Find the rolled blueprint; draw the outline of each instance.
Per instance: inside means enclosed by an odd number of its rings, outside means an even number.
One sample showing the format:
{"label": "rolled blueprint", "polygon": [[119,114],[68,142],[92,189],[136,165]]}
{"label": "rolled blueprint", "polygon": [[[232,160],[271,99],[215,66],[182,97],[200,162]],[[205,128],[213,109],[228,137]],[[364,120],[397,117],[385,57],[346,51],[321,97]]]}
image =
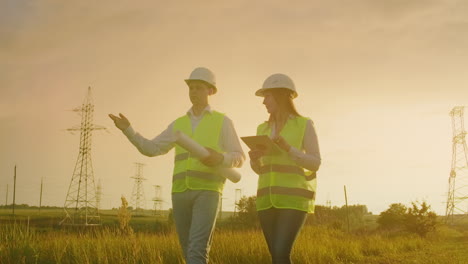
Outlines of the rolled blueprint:
{"label": "rolled blueprint", "polygon": [[[175,131],[175,143],[189,152],[196,158],[201,160],[208,157],[210,154],[208,150],[192,139],[190,138],[180,131]],[[241,179],[241,175],[238,172],[231,168],[218,168],[219,173],[231,181],[235,183]]]}
{"label": "rolled blueprint", "polygon": [[181,147],[190,152],[194,157],[198,159],[202,159],[207,158],[210,154],[208,150],[192,139],[187,136],[182,132],[180,131],[176,131],[175,134],[175,143],[179,145]]}

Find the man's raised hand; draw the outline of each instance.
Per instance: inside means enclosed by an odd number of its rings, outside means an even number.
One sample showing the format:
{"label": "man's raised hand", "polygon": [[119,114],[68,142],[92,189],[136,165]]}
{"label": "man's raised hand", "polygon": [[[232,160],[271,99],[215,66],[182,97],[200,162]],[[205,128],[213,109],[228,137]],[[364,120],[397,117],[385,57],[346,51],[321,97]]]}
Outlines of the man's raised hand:
{"label": "man's raised hand", "polygon": [[130,126],[130,122],[129,121],[123,114],[119,113],[120,118],[112,114],[109,114],[109,117],[113,120],[116,127],[123,131]]}

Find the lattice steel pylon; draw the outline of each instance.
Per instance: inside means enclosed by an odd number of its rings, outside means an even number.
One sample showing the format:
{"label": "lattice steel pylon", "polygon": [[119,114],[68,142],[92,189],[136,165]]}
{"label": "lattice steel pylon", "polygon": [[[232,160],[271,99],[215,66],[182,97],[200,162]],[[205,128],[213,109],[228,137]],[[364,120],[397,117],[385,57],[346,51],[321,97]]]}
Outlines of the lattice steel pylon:
{"label": "lattice steel pylon", "polygon": [[453,223],[455,215],[466,216],[468,212],[468,151],[465,138],[466,132],[464,128],[464,106],[457,106],[452,109],[450,113],[452,120],[453,139],[452,140],[452,161],[449,179],[449,187],[446,208],[446,222]]}
{"label": "lattice steel pylon", "polygon": [[235,195],[234,206],[234,210],[233,214],[236,215],[237,213],[237,209],[240,199],[241,201],[242,195],[242,189],[238,188],[236,189],[235,190]]}
{"label": "lattice steel pylon", "polygon": [[59,224],[71,225],[90,226],[101,224],[96,198],[96,190],[94,180],[94,176],[91,155],[91,146],[92,132],[95,130],[104,130],[107,128],[93,124],[94,107],[91,95],[91,87],[89,87],[86,97],[81,107],[72,110],[81,115],[81,124],[66,130],[71,132],[80,131],[80,144],[79,153],[67,194],[64,206],[65,217]]}
{"label": "lattice steel pylon", "polygon": [[135,163],[136,167],[136,172],[135,176],[131,177],[131,178],[135,179],[135,181],[132,193],[132,205],[134,206],[134,210],[137,212],[143,209],[145,209],[146,200],[145,199],[144,189],[142,183],[145,179],[142,174],[142,169],[145,164],[141,163]]}
{"label": "lattice steel pylon", "polygon": [[102,194],[102,186],[101,181],[99,178],[98,183],[96,190],[96,202],[98,210],[102,209],[101,208]]}
{"label": "lattice steel pylon", "polygon": [[154,185],[155,189],[155,196],[153,199],[154,204],[153,207],[155,214],[156,215],[160,215],[162,211],[162,205],[163,201],[162,196],[162,187],[159,185]]}

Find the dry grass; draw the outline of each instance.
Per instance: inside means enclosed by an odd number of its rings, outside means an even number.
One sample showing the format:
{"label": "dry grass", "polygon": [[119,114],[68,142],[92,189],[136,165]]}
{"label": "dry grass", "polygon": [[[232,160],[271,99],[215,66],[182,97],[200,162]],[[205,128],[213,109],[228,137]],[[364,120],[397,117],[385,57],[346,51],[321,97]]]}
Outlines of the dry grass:
{"label": "dry grass", "polygon": [[[183,263],[176,235],[174,232],[162,234],[139,232],[125,235],[116,228],[104,228],[80,232],[68,230],[53,230],[46,232],[40,232],[32,228],[28,230],[24,224],[5,224],[0,227],[0,263],[8,264],[27,263],[145,263]],[[432,263],[468,263],[466,248],[468,244],[468,234],[445,226],[427,238],[411,235],[395,235],[383,233],[369,232],[350,234],[337,230],[314,226],[306,226],[296,242],[292,257],[295,263]],[[211,263],[222,264],[238,263],[247,264],[269,263],[269,254],[260,230],[231,231],[227,230],[216,230],[211,253]]]}

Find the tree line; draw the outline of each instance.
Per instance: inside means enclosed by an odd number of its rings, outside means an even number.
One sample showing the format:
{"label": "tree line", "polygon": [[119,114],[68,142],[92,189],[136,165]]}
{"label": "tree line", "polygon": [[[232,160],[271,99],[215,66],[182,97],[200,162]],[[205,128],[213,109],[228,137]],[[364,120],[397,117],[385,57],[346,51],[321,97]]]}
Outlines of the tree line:
{"label": "tree line", "polygon": [[[372,216],[365,205],[355,205],[336,207],[338,206],[331,207],[316,205],[314,213],[307,218],[306,225],[321,225],[331,228],[347,230],[346,229],[356,230],[369,228],[369,226],[376,225],[379,230],[394,232],[407,232],[425,236],[430,232],[435,230],[438,224],[437,219],[437,215],[431,210],[430,206],[424,200],[422,203],[414,202],[408,207],[400,203],[391,204],[388,209],[379,214],[376,219],[368,216]],[[256,196],[243,196],[236,205],[237,213],[229,220],[233,225],[245,227],[259,227],[255,205]]]}

